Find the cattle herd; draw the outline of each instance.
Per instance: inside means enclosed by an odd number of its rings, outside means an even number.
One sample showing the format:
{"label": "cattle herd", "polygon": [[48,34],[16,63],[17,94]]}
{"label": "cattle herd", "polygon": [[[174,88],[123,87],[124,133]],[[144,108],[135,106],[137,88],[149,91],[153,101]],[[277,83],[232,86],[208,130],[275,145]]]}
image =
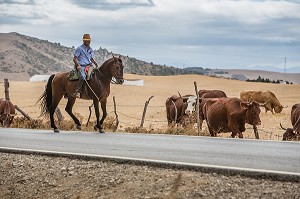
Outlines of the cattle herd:
{"label": "cattle herd", "polygon": [[[225,132],[232,132],[231,137],[236,137],[243,138],[243,133],[245,130],[245,124],[247,123],[251,125],[256,126],[261,124],[260,116],[260,107],[264,107],[266,113],[269,111],[273,113],[281,113],[283,109],[288,107],[283,105],[282,105],[274,94],[269,91],[242,91],[240,94],[240,98],[229,98],[223,91],[217,90],[201,90],[198,92],[199,96],[199,108],[200,128],[202,128],[202,123],[205,119],[207,126],[211,136],[216,137],[218,133]],[[167,120],[169,126],[176,124],[186,125],[184,122],[186,117],[193,116],[197,100],[197,97],[193,95],[186,95],[182,96],[178,92],[179,96],[174,95],[170,97],[166,100]],[[300,135],[300,103],[292,106],[290,119],[291,119],[292,128],[285,128],[280,124],[281,128],[285,130],[283,136],[283,140],[292,140],[299,139]],[[11,102],[6,100],[0,99],[0,123],[5,126],[9,127],[15,114],[15,109]]]}
{"label": "cattle herd", "polygon": [[[198,92],[199,96],[199,111],[200,125],[202,129],[202,121],[206,120],[208,129],[211,136],[216,137],[218,133],[225,132],[231,132],[231,137],[236,137],[243,138],[243,133],[245,130],[245,124],[247,123],[256,127],[256,126],[261,124],[260,116],[260,107],[264,107],[266,113],[269,111],[273,113],[281,113],[283,109],[288,107],[283,105],[282,105],[274,94],[269,91],[242,91],[240,94],[240,98],[229,98],[223,91],[217,90],[201,90]],[[191,116],[194,111],[197,100],[197,97],[192,95],[187,95],[181,96],[179,92],[179,96],[173,95],[166,100],[166,106],[168,125],[171,126],[177,124],[184,125],[184,118]],[[296,104],[292,106],[291,117],[292,128],[285,128],[281,126],[285,131],[283,135],[283,140],[292,140],[300,137],[300,104]]]}

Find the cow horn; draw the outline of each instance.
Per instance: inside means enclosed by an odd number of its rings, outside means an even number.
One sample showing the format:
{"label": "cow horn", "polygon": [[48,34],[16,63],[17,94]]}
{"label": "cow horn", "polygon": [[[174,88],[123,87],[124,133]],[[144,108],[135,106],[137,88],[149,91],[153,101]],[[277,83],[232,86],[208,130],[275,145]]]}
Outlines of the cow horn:
{"label": "cow horn", "polygon": [[266,106],[268,102],[268,101],[264,103],[259,103],[259,106],[262,107],[266,107]]}
{"label": "cow horn", "polygon": [[180,97],[181,99],[182,97],[179,91],[177,91]]}
{"label": "cow horn", "polygon": [[294,125],[293,128],[293,129],[295,133],[297,133],[295,131],[298,130],[296,129],[298,125],[299,127],[300,120],[300,116]]}
{"label": "cow horn", "polygon": [[252,99],[249,99],[247,102],[247,104],[251,106],[253,103]]}
{"label": "cow horn", "polygon": [[283,130],[287,130],[287,129],[283,127],[281,123],[280,122],[280,126]]}
{"label": "cow horn", "polygon": [[284,108],[288,108],[288,106],[286,105],[281,105],[283,109]]}

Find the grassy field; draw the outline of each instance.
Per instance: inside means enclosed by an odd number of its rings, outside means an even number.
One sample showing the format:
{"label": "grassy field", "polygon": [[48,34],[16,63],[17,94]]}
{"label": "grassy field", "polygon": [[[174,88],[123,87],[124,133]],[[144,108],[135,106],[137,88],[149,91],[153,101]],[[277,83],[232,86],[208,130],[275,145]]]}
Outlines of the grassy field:
{"label": "grassy field", "polygon": [[[284,132],[279,125],[280,121],[286,127],[290,127],[290,110],[293,104],[300,102],[300,85],[284,85],[260,83],[254,83],[231,80],[210,77],[206,76],[194,75],[170,76],[142,76],[125,74],[125,78],[130,79],[144,79],[144,87],[120,85],[111,85],[111,93],[108,99],[108,111],[110,116],[114,116],[113,112],[113,106],[112,97],[116,96],[117,108],[119,114],[120,124],[119,129],[123,130],[127,127],[132,127],[139,126],[145,101],[151,96],[154,96],[149,105],[147,112],[145,126],[150,129],[154,129],[154,133],[158,129],[167,129],[166,113],[164,105],[167,98],[175,94],[179,91],[182,95],[189,94],[194,94],[194,89],[193,82],[196,81],[198,85],[198,89],[219,89],[224,91],[230,97],[238,97],[241,90],[269,90],[275,93],[281,103],[289,106],[280,114],[272,115],[269,111],[266,115],[263,108],[261,114],[262,124],[259,129],[261,139],[270,139],[275,140],[282,139],[281,137]],[[32,82],[14,81],[10,83],[10,97],[12,102],[20,107],[33,118],[39,117],[39,107],[36,102],[44,89],[46,82]],[[74,108],[74,112],[78,113],[84,117],[84,125],[89,115],[88,106],[92,104],[92,101],[77,100]],[[247,124],[247,129],[243,136],[246,138],[254,138],[253,130]],[[63,99],[59,106],[63,113],[66,119],[71,119],[64,110],[67,100]],[[0,97],[4,98],[3,85],[3,81],[0,86]],[[223,133],[218,136],[225,137],[230,137],[230,133]],[[206,130],[206,124],[204,124],[204,130]]]}

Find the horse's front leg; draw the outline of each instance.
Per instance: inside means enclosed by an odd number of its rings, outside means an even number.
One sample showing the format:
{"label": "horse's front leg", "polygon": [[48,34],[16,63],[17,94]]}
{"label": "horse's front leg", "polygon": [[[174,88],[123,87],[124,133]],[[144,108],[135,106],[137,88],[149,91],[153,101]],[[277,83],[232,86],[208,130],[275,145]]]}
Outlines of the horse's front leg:
{"label": "horse's front leg", "polygon": [[106,104],[107,104],[107,100],[106,99],[103,101],[101,101],[101,107],[103,114],[103,115],[100,122],[100,130],[99,128],[100,132],[101,133],[105,133],[104,129],[102,127],[104,121],[107,115]]}
{"label": "horse's front leg", "polygon": [[97,100],[92,101],[94,102],[94,106],[96,118],[96,125],[94,126],[94,130],[98,130],[99,128],[99,131],[101,127],[99,121],[100,116],[99,109],[99,101]]}

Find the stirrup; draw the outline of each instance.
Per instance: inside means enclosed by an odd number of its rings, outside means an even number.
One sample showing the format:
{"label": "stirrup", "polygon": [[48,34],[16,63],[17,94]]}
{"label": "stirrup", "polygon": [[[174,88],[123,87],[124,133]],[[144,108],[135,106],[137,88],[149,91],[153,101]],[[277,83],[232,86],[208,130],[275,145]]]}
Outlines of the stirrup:
{"label": "stirrup", "polygon": [[81,93],[80,92],[76,92],[71,95],[70,96],[74,98],[81,98]]}
{"label": "stirrup", "polygon": [[75,94],[75,98],[81,98],[81,93],[80,92],[76,92]]}

